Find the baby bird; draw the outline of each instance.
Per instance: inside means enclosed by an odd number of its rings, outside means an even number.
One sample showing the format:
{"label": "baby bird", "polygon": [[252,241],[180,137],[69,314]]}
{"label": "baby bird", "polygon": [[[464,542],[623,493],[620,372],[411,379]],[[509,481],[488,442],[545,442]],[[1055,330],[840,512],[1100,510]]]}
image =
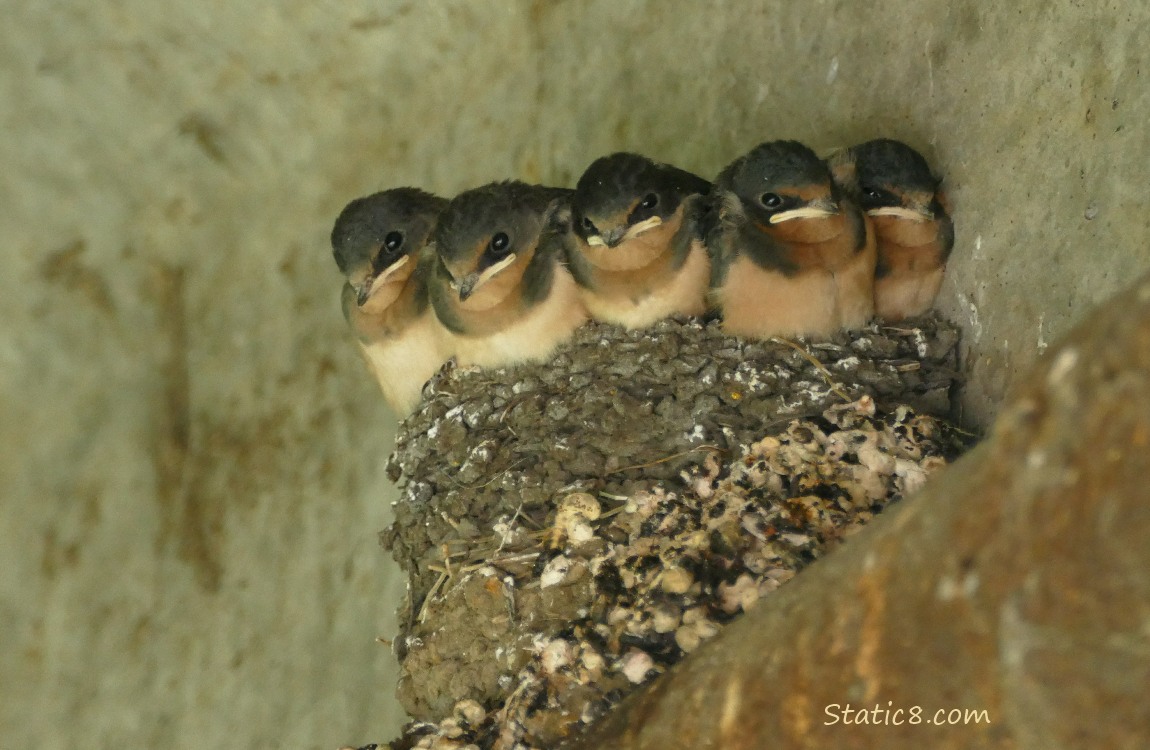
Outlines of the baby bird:
{"label": "baby bird", "polygon": [[459,366],[502,367],[526,361],[544,360],[588,318],[574,280],[563,263],[563,234],[570,229],[557,217],[572,191],[510,181],[489,184],[460,194],[448,205],[434,233],[436,264],[428,287],[437,318],[452,332]]}
{"label": "baby bird", "polygon": [[593,318],[629,328],[643,328],[672,315],[701,315],[706,309],[711,263],[699,232],[697,217],[703,197],[710,191],[712,185],[701,177],[633,153],[615,153],[592,162],[578,182],[571,207],[573,230],[567,235],[569,264],[587,309]]}
{"label": "baby bird", "polygon": [[954,244],[954,228],[940,183],[921,154],[904,143],[888,139],[877,139],[853,147],[831,157],[830,162],[836,181],[857,200],[872,222],[876,238],[878,256],[874,291],[876,311],[880,318],[892,322],[923,314],[931,308],[939,290],[947,261]]}
{"label": "baby bird", "polygon": [[723,329],[731,334],[760,339],[776,336],[807,335],[825,337],[841,329],[863,327],[873,314],[874,239],[864,215],[833,183],[828,166],[807,147],[793,140],[763,143],[725,168],[717,179],[707,237],[712,256],[712,298],[723,314]]}
{"label": "baby bird", "polygon": [[452,355],[448,334],[439,323],[429,305],[427,282],[431,266],[424,249],[446,200],[414,188],[396,188],[354,200],[343,209],[332,228],[331,241],[335,261],[346,278],[342,295],[343,313],[356,337],[369,368],[376,378],[390,407],[401,417],[411,413],[420,402],[423,385]]}

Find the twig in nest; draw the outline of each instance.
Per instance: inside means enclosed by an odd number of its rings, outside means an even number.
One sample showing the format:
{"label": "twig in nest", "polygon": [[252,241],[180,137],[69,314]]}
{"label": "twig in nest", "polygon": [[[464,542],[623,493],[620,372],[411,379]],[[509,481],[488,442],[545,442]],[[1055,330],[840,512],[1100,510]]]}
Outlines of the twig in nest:
{"label": "twig in nest", "polygon": [[808,350],[794,342],[784,338],[775,337],[770,340],[783,343],[791,347],[804,356],[820,373],[824,378],[832,391],[846,402],[849,403],[854,400],[833,380],[833,376],[820,361],[811,354]]}
{"label": "twig in nest", "polygon": [[597,520],[597,522],[614,516],[621,512],[625,509],[626,505],[621,505],[616,507],[609,510],[605,511],[601,514]]}
{"label": "twig in nest", "polygon": [[517,507],[516,512],[509,523],[514,523],[516,519],[521,519],[525,525],[531,526],[537,529],[541,528],[540,524],[528,515],[522,512],[523,507],[523,503],[520,503]]}
{"label": "twig in nest", "polygon": [[491,558],[487,561],[493,565],[501,564],[511,562],[519,562],[537,558],[541,554],[538,552],[525,552],[520,554],[509,556],[511,557]]}
{"label": "twig in nest", "polygon": [[533,395],[529,392],[517,396],[509,399],[506,407],[501,414],[498,421],[501,425],[505,425],[508,430],[514,435],[518,437],[510,425],[506,424],[506,419],[509,413],[515,406],[528,400]]}
{"label": "twig in nest", "polygon": [[704,450],[708,450],[717,453],[724,453],[723,449],[717,446],[705,445],[686,451],[673,454],[650,462],[618,468],[608,473],[604,476],[610,476],[619,473],[636,469],[648,468],[663,463]]}
{"label": "twig in nest", "polygon": [[445,544],[441,546],[441,552],[443,555],[444,566],[449,577],[453,577],[453,573],[451,569],[451,555],[449,551],[448,546]]}
{"label": "twig in nest", "polygon": [[951,430],[965,436],[972,438],[980,438],[983,436],[978,433],[966,430],[950,422],[943,422],[947,429]]}
{"label": "twig in nest", "polygon": [[501,478],[508,473],[526,463],[528,459],[525,458],[520,460],[503,470],[499,472],[486,482],[476,485],[468,485],[460,482],[449,476],[446,478],[458,487],[469,491],[473,491],[485,488]]}
{"label": "twig in nest", "polygon": [[[487,557],[490,551],[486,553],[470,558],[468,562],[457,568],[454,573],[461,576],[489,567],[498,568],[498,564],[537,558],[540,552],[526,553],[510,557],[496,558]],[[436,585],[431,590],[425,600],[425,605],[440,584],[451,576],[451,571],[437,565],[432,564],[427,566],[429,570],[441,573],[440,578]],[[423,608],[421,608],[421,623],[423,614]]]}
{"label": "twig in nest", "polygon": [[449,577],[446,572],[442,572],[425,597],[419,612],[418,619],[421,624],[426,621],[427,609],[432,599]]}
{"label": "twig in nest", "polygon": [[[460,574],[470,572],[486,564],[494,565],[511,562],[516,562],[535,558],[539,556],[540,552],[522,552],[508,556],[496,557],[500,549],[479,549],[471,552],[469,556],[458,561],[460,565],[453,573]],[[429,564],[427,569],[444,574],[449,574],[453,571],[436,564]]]}
{"label": "twig in nest", "polygon": [[[523,506],[523,502],[520,502],[510,520],[507,524],[508,529],[511,529],[521,514]],[[507,536],[500,536],[498,545],[495,553],[502,551],[506,543]]]}

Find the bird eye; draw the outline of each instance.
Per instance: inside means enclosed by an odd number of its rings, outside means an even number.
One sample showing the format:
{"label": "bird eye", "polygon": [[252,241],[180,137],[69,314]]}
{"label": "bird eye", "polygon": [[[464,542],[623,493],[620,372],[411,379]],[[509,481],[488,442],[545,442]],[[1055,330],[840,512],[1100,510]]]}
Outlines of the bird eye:
{"label": "bird eye", "polygon": [[653,193],[649,193],[644,198],[640,204],[642,208],[649,209],[653,209],[658,205],[659,199],[657,194]]}
{"label": "bird eye", "polygon": [[506,255],[509,248],[510,242],[508,235],[503,232],[499,232],[492,237],[489,245],[491,253],[496,256],[501,256]]}
{"label": "bird eye", "polygon": [[871,199],[878,200],[883,197],[882,193],[879,189],[866,185],[860,187],[865,196]]}
{"label": "bird eye", "polygon": [[394,252],[402,246],[404,239],[403,233],[396,231],[392,231],[387,234],[384,240],[384,245],[387,250]]}
{"label": "bird eye", "polygon": [[589,217],[584,216],[581,222],[582,228],[588,233],[596,233],[596,226]]}
{"label": "bird eye", "polygon": [[772,209],[777,208],[782,205],[782,199],[778,194],[768,192],[761,195],[760,200],[763,206]]}

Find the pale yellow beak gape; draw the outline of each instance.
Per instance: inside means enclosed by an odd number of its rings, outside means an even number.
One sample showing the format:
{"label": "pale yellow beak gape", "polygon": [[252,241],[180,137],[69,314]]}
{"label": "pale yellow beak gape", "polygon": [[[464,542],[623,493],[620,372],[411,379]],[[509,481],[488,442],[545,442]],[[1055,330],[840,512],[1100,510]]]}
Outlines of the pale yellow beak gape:
{"label": "pale yellow beak gape", "polygon": [[[658,216],[653,216],[630,227],[621,239],[619,244],[631,240],[646,231],[662,224],[662,218]],[[602,236],[597,234],[587,237],[587,244],[590,246],[608,246],[608,243],[604,240]]]}

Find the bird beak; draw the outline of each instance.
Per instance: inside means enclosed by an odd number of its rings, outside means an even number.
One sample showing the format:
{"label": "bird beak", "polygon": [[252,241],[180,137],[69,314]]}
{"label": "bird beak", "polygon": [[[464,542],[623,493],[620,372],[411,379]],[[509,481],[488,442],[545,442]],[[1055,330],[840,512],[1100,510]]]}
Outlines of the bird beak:
{"label": "bird beak", "polygon": [[917,222],[929,221],[934,219],[933,213],[927,209],[910,208],[901,206],[891,206],[872,209],[866,212],[870,216],[890,216],[901,219]]}
{"label": "bird beak", "polygon": [[603,244],[610,248],[614,248],[623,241],[626,236],[627,228],[624,226],[620,226],[611,229],[603,233],[601,239]]}
{"label": "bird beak", "polygon": [[776,214],[770,217],[770,224],[776,224],[795,219],[814,218],[824,218],[838,214],[838,209],[833,202],[820,200],[794,209]]}
{"label": "bird beak", "polygon": [[460,301],[466,300],[491,279],[510,265],[515,261],[517,254],[513,253],[504,259],[480,272],[473,272],[464,277],[461,281],[454,281],[450,284],[458,291]]}
{"label": "bird beak", "polygon": [[472,295],[478,283],[479,277],[479,273],[471,273],[464,277],[462,281],[457,282],[453,281],[452,286],[457,290],[460,301],[465,301]]}
{"label": "bird beak", "polygon": [[662,223],[661,217],[653,216],[629,227],[619,226],[601,234],[588,236],[587,241],[588,246],[604,246],[613,248],[625,242]]}
{"label": "bird beak", "polygon": [[378,289],[397,271],[408,263],[411,257],[410,255],[405,255],[379,274],[373,275],[369,272],[358,284],[352,283],[353,288],[356,292],[357,306],[363,306]]}
{"label": "bird beak", "polygon": [[370,297],[371,288],[373,287],[371,280],[367,280],[362,284],[357,286],[353,284],[353,289],[355,290],[357,306],[362,306],[367,302]]}

